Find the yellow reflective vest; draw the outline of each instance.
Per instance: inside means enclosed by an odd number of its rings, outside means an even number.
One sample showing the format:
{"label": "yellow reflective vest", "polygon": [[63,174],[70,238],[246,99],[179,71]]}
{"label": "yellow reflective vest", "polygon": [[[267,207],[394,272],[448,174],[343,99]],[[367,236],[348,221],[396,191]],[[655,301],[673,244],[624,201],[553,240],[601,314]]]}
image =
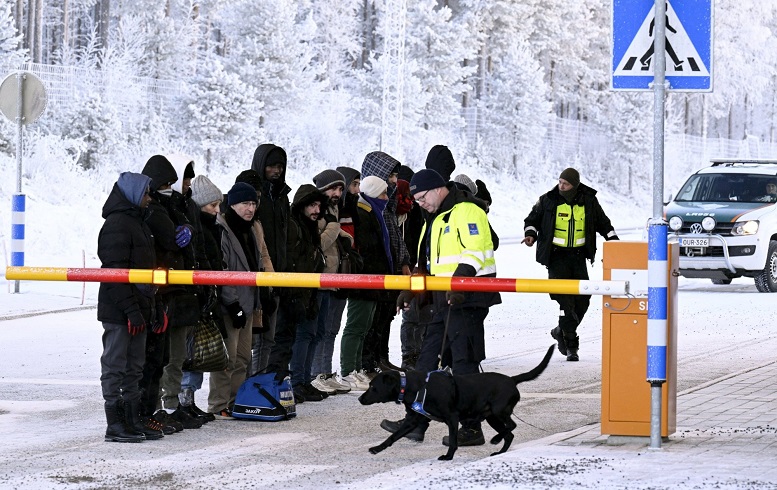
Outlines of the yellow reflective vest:
{"label": "yellow reflective vest", "polygon": [[[461,202],[456,204],[450,209],[439,214],[432,222],[428,242],[422,239],[419,247],[428,246],[427,255],[427,269],[433,276],[452,276],[459,264],[466,264],[472,266],[476,272],[476,276],[482,276],[496,273],[496,265],[489,223],[485,212],[473,202]],[[424,224],[421,236],[426,236],[426,224]]]}
{"label": "yellow reflective vest", "polygon": [[565,202],[557,206],[553,239],[553,244],[560,247],[581,247],[585,245],[585,207],[577,204],[571,206]]}

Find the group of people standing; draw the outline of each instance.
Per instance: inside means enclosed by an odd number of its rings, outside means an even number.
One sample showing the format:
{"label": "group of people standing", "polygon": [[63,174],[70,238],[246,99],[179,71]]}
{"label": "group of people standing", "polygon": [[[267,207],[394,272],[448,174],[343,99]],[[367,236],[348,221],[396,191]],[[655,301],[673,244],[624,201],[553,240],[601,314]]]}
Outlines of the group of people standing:
{"label": "group of people standing", "polygon": [[[476,373],[485,355],[484,321],[490,307],[501,302],[499,294],[456,291],[417,294],[407,291],[240,286],[189,286],[128,283],[100,283],[98,318],[104,325],[101,381],[107,422],[106,441],[133,442],[156,439],[184,429],[198,428],[215,418],[229,419],[238,389],[248,375],[271,371],[280,379],[290,376],[296,402],[319,401],[331,395],[366,389],[373,374],[386,369],[417,369],[430,371],[446,365],[458,374]],[[255,150],[251,168],[240,173],[226,195],[204,175],[195,175],[194,162],[183,155],[154,155],[140,173],[122,172],[103,206],[104,223],[97,242],[102,268],[141,269],[215,270],[259,272],[342,273],[495,277],[498,240],[486,217],[492,200],[484,183],[461,174],[450,180],[455,164],[449,148],[438,144],[429,151],[424,169],[415,172],[380,150],[367,154],[360,169],[345,167],[324,170],[293,193],[286,183],[287,157],[284,148],[264,143]],[[195,393],[203,384],[203,373],[184,370],[187,337],[200,321],[213,321],[222,332],[229,359],[226,370],[211,373],[207,411],[196,406]],[[391,322],[401,312],[402,367],[390,363],[388,350]],[[460,430],[460,446],[483,442],[479,425]],[[331,369],[335,343],[344,317],[338,374]],[[577,349],[563,326],[565,349]],[[605,224],[584,225],[601,233],[610,223]],[[382,427],[395,430],[397,422],[383,421]],[[410,435],[422,441],[423,433]],[[342,270],[347,258],[351,268]]]}

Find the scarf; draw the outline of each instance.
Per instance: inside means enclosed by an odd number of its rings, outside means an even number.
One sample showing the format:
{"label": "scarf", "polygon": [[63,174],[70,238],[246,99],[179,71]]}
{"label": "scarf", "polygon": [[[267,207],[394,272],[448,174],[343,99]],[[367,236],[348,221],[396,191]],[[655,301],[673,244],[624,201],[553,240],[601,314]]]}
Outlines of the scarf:
{"label": "scarf", "polygon": [[383,216],[383,212],[389,201],[370,197],[363,193],[361,193],[362,198],[372,207],[375,215],[378,220],[381,227],[383,245],[389,264],[389,271],[394,272],[393,257],[392,257],[389,233]]}

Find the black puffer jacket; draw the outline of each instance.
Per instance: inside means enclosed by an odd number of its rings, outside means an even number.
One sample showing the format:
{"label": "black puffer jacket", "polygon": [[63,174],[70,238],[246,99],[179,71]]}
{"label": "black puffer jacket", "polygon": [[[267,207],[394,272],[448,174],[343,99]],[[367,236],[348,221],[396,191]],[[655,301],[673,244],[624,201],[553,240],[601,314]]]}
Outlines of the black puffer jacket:
{"label": "black puffer jacket", "polygon": [[[275,271],[284,271],[287,267],[287,258],[286,247],[290,209],[290,203],[288,195],[292,189],[285,183],[286,165],[279,180],[274,183],[265,179],[263,185],[263,194],[257,210],[258,219],[262,224],[265,234],[265,240]],[[273,152],[286,152],[280,147],[273,144],[261,144],[255,151],[251,167],[264,179],[268,156]]]}
{"label": "black puffer jacket", "polygon": [[[303,210],[309,204],[315,201],[321,202],[326,207],[327,200],[326,195],[318,191],[316,187],[310,184],[303,184],[295,194],[292,209],[287,240],[287,272],[311,273],[318,272],[323,272],[323,254],[320,249],[320,239],[317,222],[304,217]],[[300,298],[309,308],[314,289],[304,288],[284,288],[282,295],[286,298]]]}
{"label": "black puffer jacket", "polygon": [[[102,263],[102,268],[137,269],[153,269],[155,265],[154,237],[143,219],[142,210],[128,201],[121,192],[116,183],[103,206],[102,215],[105,221],[100,231],[98,241],[98,255]],[[117,283],[102,282],[100,286],[98,297],[97,319],[102,322],[120,324],[127,324],[127,313],[139,309],[148,324],[154,319],[154,286],[141,284]]]}
{"label": "black puffer jacket", "polygon": [[[556,186],[548,192],[540,197],[525,220],[525,235],[534,237],[537,242],[536,259],[541,265],[549,266],[553,245],[553,239],[557,206],[565,201],[559,193],[558,186]],[[581,204],[585,207],[585,235],[584,256],[593,263],[597,249],[596,242],[596,232],[608,239],[617,238],[610,220],[601,207],[596,196],[597,191],[580,182],[577,193],[570,205]]]}
{"label": "black puffer jacket", "polygon": [[[360,199],[356,209],[358,218],[355,222],[355,247],[362,256],[364,263],[362,274],[375,274],[379,275],[392,274],[383,243],[383,231],[380,223],[376,215],[377,210],[373,209],[366,200]],[[366,289],[354,289],[349,292],[349,298],[356,298],[365,300],[378,301],[387,299],[389,295],[387,291]]]}

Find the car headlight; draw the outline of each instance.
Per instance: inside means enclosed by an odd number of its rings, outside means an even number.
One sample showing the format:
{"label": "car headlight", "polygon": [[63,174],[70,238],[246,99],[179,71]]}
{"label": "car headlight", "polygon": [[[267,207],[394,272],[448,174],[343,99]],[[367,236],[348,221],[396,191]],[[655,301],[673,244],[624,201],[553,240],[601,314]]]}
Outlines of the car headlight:
{"label": "car headlight", "polygon": [[683,222],[682,218],[678,216],[674,216],[670,218],[669,222],[669,226],[671,230],[676,231],[680,230],[682,228]]}
{"label": "car headlight", "polygon": [[715,228],[716,224],[714,218],[708,216],[708,217],[703,218],[702,223],[701,221],[702,227],[705,231],[711,231]]}
{"label": "car headlight", "polygon": [[759,221],[755,220],[745,221],[736,222],[731,230],[731,234],[739,236],[742,235],[752,235],[758,232],[759,225]]}

